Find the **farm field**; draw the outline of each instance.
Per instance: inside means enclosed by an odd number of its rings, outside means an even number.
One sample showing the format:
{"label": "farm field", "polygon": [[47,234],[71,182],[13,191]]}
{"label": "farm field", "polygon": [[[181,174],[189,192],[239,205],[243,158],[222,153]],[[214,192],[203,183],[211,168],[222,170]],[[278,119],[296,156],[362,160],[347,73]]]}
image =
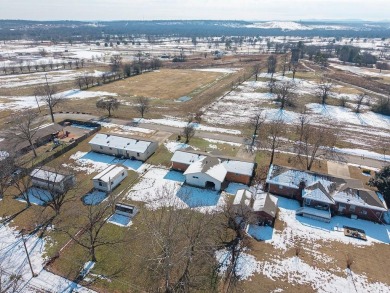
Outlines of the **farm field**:
{"label": "farm field", "polygon": [[[365,189],[377,190],[367,183],[379,170],[390,162],[390,116],[374,112],[374,106],[386,96],[384,92],[390,82],[389,71],[355,66],[332,60],[325,69],[306,57],[296,64],[296,72],[288,71],[285,61],[290,53],[276,53],[276,73],[267,73],[267,59],[273,52],[269,44],[296,43],[302,38],[278,36],[253,42],[243,38],[241,46],[236,40],[230,49],[216,39],[199,38],[196,44],[189,38],[164,37],[153,42],[142,37],[135,37],[133,42],[105,46],[104,41],[49,44],[33,44],[28,41],[8,41],[0,45],[0,142],[13,135],[9,130],[27,109],[38,114],[31,128],[35,129],[51,124],[48,106],[43,97],[35,95],[35,88],[46,83],[56,87],[54,98],[61,97],[61,102],[54,107],[55,123],[67,119],[99,123],[108,143],[110,136],[134,136],[137,144],[143,140],[156,140],[159,148],[144,162],[122,155],[117,157],[91,151],[88,138],[46,164],[49,168],[67,170],[76,176],[76,186],[66,196],[60,211],[34,196],[28,176],[11,178],[0,201],[0,237],[4,243],[0,245],[0,265],[21,275],[20,285],[30,291],[67,292],[142,292],[163,290],[167,256],[156,249],[172,242],[172,284],[182,271],[187,255],[195,254],[186,264],[197,277],[194,292],[230,291],[223,287],[231,253],[226,248],[237,240],[229,212],[238,189],[266,193],[265,181],[270,164],[272,147],[268,142],[272,135],[262,135],[268,125],[282,120],[282,136],[273,134],[278,142],[272,163],[302,170],[308,169],[302,153],[298,155],[299,129],[304,117],[313,127],[330,129],[337,139],[333,146],[318,145],[319,152],[314,159],[311,171],[361,180]],[[390,279],[384,267],[390,257],[390,223],[377,223],[335,215],[328,224],[295,214],[303,202],[275,195],[278,205],[274,227],[249,224],[242,229],[239,241],[246,247],[239,257],[234,292],[390,292]],[[225,158],[228,162],[235,159],[254,163],[251,182],[247,185],[225,181],[226,189],[219,191],[187,185],[184,173],[172,169],[172,155],[179,150],[188,150]],[[114,164],[123,167],[129,175],[109,194],[93,189],[93,177]],[[112,74],[113,61],[118,55],[123,64],[147,64],[158,59],[162,66],[126,77],[122,67],[118,76],[106,81],[101,77]],[[54,141],[37,148],[37,159],[30,150],[19,159],[24,163],[17,167],[29,170],[51,154]],[[99,214],[99,237],[95,249],[87,246],[93,212]],[[292,102],[282,106],[280,95],[271,83],[293,85]],[[366,42],[354,39],[349,43],[368,50],[388,46],[389,41],[377,38]],[[367,241],[346,237],[340,230],[344,225],[365,230]],[[121,104],[108,115],[108,110],[95,107],[98,100],[115,98]],[[305,46],[326,46],[334,39],[311,37],[303,39]],[[131,217],[120,215],[115,208],[116,203],[134,206],[137,212]],[[32,279],[22,242],[22,231],[32,260],[32,268],[39,276]],[[96,85],[80,87],[75,81],[82,76],[94,77]],[[331,86],[327,93],[326,102],[322,102],[319,87],[326,77]],[[195,239],[196,252],[184,250],[179,246],[193,240],[194,235],[202,235],[202,239]],[[139,97],[148,97],[148,109],[141,118]],[[17,67],[32,61],[41,66],[28,72]],[[14,182],[29,185],[25,193],[33,198],[32,206],[27,206],[22,187]],[[255,114],[264,119],[257,132],[253,131]],[[0,161],[11,154],[11,150],[0,150]],[[186,56],[185,62],[172,62],[180,53]],[[186,142],[185,129],[190,126],[194,132]],[[68,64],[83,59],[83,67]],[[334,45],[342,45],[349,40],[334,40]],[[43,66],[43,62],[52,62],[53,70]],[[251,147],[251,140],[265,140]],[[357,85],[361,79],[367,80],[367,84]]]}

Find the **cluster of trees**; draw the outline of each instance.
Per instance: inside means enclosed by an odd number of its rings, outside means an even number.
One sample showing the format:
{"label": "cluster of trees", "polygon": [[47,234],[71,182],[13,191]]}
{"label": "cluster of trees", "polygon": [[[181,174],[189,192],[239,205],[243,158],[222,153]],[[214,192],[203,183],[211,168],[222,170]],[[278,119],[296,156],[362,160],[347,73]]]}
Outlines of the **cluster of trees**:
{"label": "cluster of trees", "polygon": [[376,64],[377,60],[377,58],[373,55],[365,51],[361,53],[360,48],[346,45],[345,46],[339,47],[336,48],[336,53],[340,61],[353,63],[357,63],[360,67],[362,65],[366,66]]}
{"label": "cluster of trees", "polygon": [[54,62],[53,58],[48,61],[36,62],[26,61],[20,60],[18,66],[12,65],[8,65],[2,64],[1,71],[5,74],[28,73],[41,71],[44,72],[62,69],[83,68],[85,65],[85,59],[75,59],[74,61],[70,60],[63,60],[59,62]]}
{"label": "cluster of trees", "polygon": [[333,153],[333,148],[336,144],[338,136],[338,132],[337,127],[333,127],[332,123],[327,123],[320,125],[313,123],[309,118],[307,114],[302,113],[299,119],[299,125],[296,127],[294,136],[298,139],[293,143],[287,143],[285,137],[288,127],[281,111],[278,117],[270,119],[261,110],[251,118],[250,125],[252,132],[251,136],[247,138],[247,146],[249,151],[253,152],[264,149],[270,150],[270,164],[273,164],[275,153],[281,150],[282,147],[288,147],[293,148],[296,155],[296,159],[304,165],[307,170],[311,170],[316,159],[320,157],[325,157]]}
{"label": "cluster of trees", "polygon": [[150,60],[141,60],[142,53],[140,52],[137,54],[138,60],[131,63],[124,63],[121,55],[114,55],[111,57],[110,70],[111,71],[105,72],[98,76],[89,73],[85,73],[81,75],[76,78],[75,83],[80,89],[87,89],[94,86],[103,84],[115,81],[120,79],[129,77],[141,74],[146,71],[149,71],[158,69],[162,66],[162,62],[158,58],[154,58]]}

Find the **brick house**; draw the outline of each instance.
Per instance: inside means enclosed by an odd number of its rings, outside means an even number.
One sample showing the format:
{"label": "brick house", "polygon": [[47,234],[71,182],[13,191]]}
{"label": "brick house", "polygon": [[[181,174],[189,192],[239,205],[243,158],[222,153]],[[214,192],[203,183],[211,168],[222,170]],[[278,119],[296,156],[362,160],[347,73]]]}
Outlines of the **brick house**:
{"label": "brick house", "polygon": [[308,171],[303,171],[276,165],[272,165],[269,170],[266,181],[269,192],[275,194],[299,200],[303,206],[296,211],[297,214],[327,222],[330,222],[332,215],[344,215],[353,218],[359,218],[382,223],[384,213],[388,210],[387,206],[382,196],[378,193],[371,190],[365,189],[361,181],[353,179],[348,179],[340,178]]}
{"label": "brick house", "polygon": [[[242,183],[248,185],[250,182],[254,172],[255,164],[252,162],[243,161],[232,158],[212,155],[207,153],[198,152],[191,150],[183,150],[175,152],[171,159],[172,165],[172,169],[184,172],[186,178],[186,182],[190,183],[194,180],[188,176],[195,176],[203,182],[208,178],[212,177],[218,180],[222,184],[218,190],[223,188],[228,182]],[[201,183],[195,185],[205,187],[206,185],[206,181],[205,184]],[[200,175],[200,173],[206,174],[207,176]],[[210,168],[202,167],[204,166],[209,166]],[[211,182],[215,180],[207,180]],[[220,184],[215,183],[216,186]],[[211,174],[209,170],[212,170]]]}

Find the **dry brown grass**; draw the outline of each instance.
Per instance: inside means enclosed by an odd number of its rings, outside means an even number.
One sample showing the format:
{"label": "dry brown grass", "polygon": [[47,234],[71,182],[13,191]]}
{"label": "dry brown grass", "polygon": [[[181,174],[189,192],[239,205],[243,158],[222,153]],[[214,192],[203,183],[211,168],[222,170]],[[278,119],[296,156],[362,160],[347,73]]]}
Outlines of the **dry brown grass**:
{"label": "dry brown grass", "polygon": [[151,72],[125,79],[93,88],[92,90],[104,91],[117,93],[120,96],[126,97],[131,96],[142,96],[151,98],[168,99],[176,99],[182,96],[191,95],[192,92],[198,89],[206,86],[222,76],[224,74],[212,72],[204,72],[192,70],[161,69],[163,70]]}

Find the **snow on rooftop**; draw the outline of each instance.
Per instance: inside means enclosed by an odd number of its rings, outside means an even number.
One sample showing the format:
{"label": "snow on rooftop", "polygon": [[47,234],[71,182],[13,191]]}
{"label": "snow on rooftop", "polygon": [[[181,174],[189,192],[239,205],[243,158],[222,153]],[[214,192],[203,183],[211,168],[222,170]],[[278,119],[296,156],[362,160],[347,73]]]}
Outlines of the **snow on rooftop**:
{"label": "snow on rooftop", "polygon": [[114,165],[111,165],[100,173],[93,177],[93,180],[99,180],[104,182],[108,182],[119,174],[120,174],[126,170],[123,167]]}
{"label": "snow on rooftop", "polygon": [[151,141],[147,141],[138,139],[129,138],[116,136],[108,134],[100,134],[100,133],[95,135],[93,139],[90,140],[89,144],[93,144],[96,145],[109,147],[122,150],[126,150],[134,152],[144,153],[152,143]]}
{"label": "snow on rooftop", "polygon": [[38,169],[34,169],[31,173],[31,177],[39,179],[46,181],[57,183],[61,182],[65,177],[64,175],[54,172],[48,170],[42,169],[36,168]]}
{"label": "snow on rooftop", "polygon": [[[333,182],[324,176],[313,173],[314,174],[303,171],[295,170],[281,167],[273,165],[270,169],[267,178],[268,183],[276,184],[292,188],[298,189],[301,182],[304,182],[307,187],[317,182],[321,183],[326,190],[328,191]],[[283,171],[281,172],[277,171],[280,167]]]}
{"label": "snow on rooftop", "polygon": [[[254,163],[247,162],[236,160],[225,160],[225,158],[222,162],[223,165],[227,171],[227,172],[241,174],[249,176],[252,176],[254,165]],[[176,150],[170,161],[190,165],[195,162],[202,160],[206,157],[206,155],[193,153],[182,151],[177,151]]]}
{"label": "snow on rooftop", "polygon": [[314,189],[305,189],[304,188],[302,197],[306,199],[314,200],[330,204],[334,204],[334,201],[319,188],[318,187]]}
{"label": "snow on rooftop", "polygon": [[204,173],[217,180],[221,182],[223,182],[225,179],[227,172],[226,168],[224,166],[219,159],[207,157],[205,157],[191,164],[184,173],[184,175],[190,174],[203,173]]}

